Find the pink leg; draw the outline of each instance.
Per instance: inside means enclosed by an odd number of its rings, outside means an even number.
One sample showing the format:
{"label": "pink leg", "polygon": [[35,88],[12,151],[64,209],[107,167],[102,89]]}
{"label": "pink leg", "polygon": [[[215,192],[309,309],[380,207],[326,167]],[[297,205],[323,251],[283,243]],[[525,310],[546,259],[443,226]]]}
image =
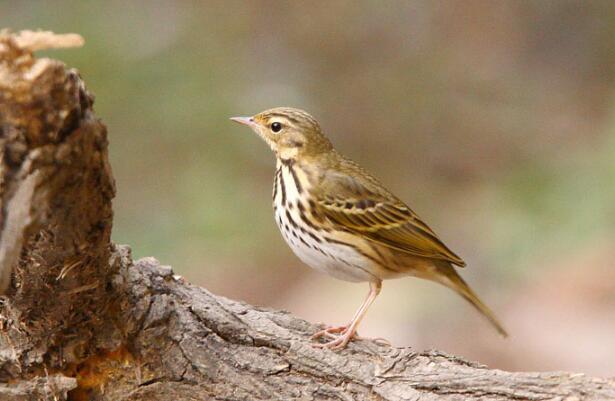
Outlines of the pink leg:
{"label": "pink leg", "polygon": [[[355,335],[359,324],[369,308],[380,292],[382,286],[380,281],[375,282],[370,282],[370,290],[367,297],[359,309],[358,309],[350,323],[346,326],[331,327],[316,333],[311,337],[314,339],[325,336],[329,337],[334,339],[326,343],[317,343],[312,346],[319,348],[339,349],[344,348],[347,344]],[[339,335],[334,334],[339,332]]]}
{"label": "pink leg", "polygon": [[337,333],[342,333],[346,331],[349,325],[345,325],[341,326],[331,326],[317,332],[312,335],[311,338],[313,340],[317,339],[321,337],[327,337],[334,338],[338,337],[334,334]]}
{"label": "pink leg", "polygon": [[371,288],[370,291],[364,300],[360,307],[355,313],[349,324],[344,325],[340,326],[329,326],[322,330],[317,332],[311,336],[311,339],[314,340],[322,337],[337,338],[336,333],[342,333],[346,332],[348,328],[354,320],[358,317],[359,313],[364,307],[368,301],[371,294]]}

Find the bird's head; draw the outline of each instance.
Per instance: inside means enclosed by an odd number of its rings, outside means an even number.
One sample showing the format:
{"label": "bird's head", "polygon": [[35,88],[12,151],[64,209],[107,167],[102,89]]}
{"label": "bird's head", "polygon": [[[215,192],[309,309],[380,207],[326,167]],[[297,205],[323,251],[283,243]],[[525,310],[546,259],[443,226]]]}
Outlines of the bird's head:
{"label": "bird's head", "polygon": [[250,117],[234,117],[230,120],[249,126],[270,146],[278,158],[285,159],[294,159],[301,157],[317,156],[330,151],[333,147],[323,133],[317,121],[305,111],[293,108],[280,107],[267,110]]}

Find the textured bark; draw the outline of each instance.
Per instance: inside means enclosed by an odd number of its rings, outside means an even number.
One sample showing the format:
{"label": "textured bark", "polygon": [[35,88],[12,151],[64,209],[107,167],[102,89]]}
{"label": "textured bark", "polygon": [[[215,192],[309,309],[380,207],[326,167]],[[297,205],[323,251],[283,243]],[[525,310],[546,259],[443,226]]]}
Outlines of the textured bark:
{"label": "textured bark", "polygon": [[565,373],[513,373],[495,370],[436,351],[418,352],[408,348],[393,348],[366,341],[354,342],[341,352],[312,349],[308,336],[318,328],[285,312],[259,308],[217,296],[191,285],[151,257],[133,262],[128,247],[110,244],[114,185],[107,159],[106,127],[92,114],[92,99],[76,72],[53,60],[33,58],[32,50],[61,45],[79,44],[78,37],[57,37],[48,33],[13,36],[5,32],[0,35],[0,239],[0,280],[6,292],[0,302],[0,400],[212,400],[295,399],[324,400],[615,400],[615,381]]}

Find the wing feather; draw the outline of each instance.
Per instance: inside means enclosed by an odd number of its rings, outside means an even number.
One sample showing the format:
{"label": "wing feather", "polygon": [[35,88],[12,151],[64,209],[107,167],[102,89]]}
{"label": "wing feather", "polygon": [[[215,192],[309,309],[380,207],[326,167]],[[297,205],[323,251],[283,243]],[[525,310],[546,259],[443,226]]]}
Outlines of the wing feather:
{"label": "wing feather", "polygon": [[[327,217],[332,223],[347,231],[360,235],[378,244],[403,252],[418,256],[448,261],[459,266],[465,266],[465,262],[442,242],[428,225],[422,221],[414,212],[380,185],[374,178],[361,171],[361,174],[352,174],[330,171],[322,175],[318,191],[314,193],[320,213]],[[350,167],[359,168],[355,164]]]}

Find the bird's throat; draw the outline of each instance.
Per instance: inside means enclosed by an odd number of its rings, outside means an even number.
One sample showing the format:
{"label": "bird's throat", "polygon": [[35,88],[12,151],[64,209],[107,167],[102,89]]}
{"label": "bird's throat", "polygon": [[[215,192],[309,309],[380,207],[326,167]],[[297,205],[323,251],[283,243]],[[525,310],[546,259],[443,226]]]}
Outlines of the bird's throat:
{"label": "bird's throat", "polygon": [[293,160],[297,158],[299,152],[299,148],[295,147],[285,147],[283,148],[278,150],[278,156],[277,154],[278,159],[283,160]]}

